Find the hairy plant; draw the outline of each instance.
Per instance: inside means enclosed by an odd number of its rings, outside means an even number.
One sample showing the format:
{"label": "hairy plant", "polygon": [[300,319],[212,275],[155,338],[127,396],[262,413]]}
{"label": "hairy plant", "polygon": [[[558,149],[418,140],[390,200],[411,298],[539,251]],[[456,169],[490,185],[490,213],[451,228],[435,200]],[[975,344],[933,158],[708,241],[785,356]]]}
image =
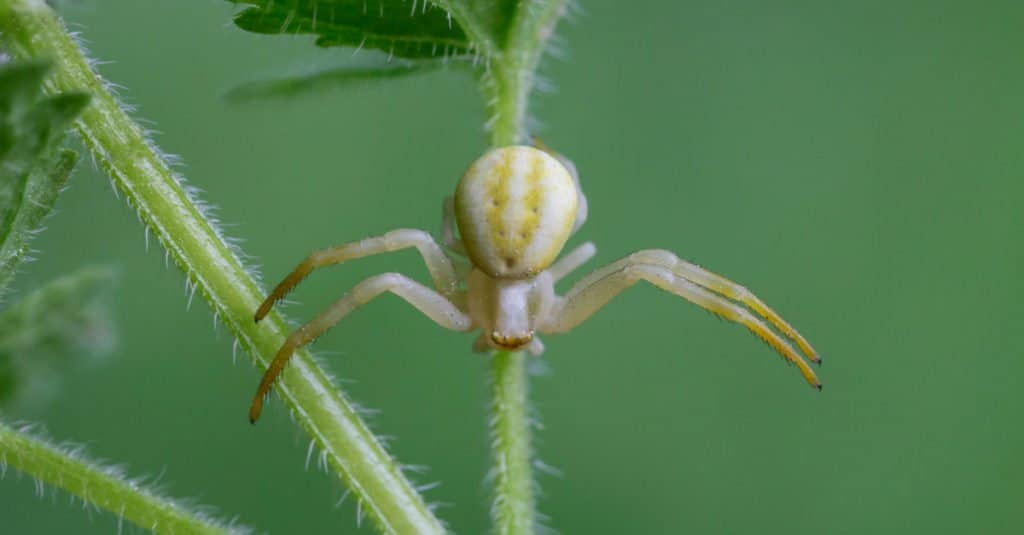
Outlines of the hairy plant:
{"label": "hairy plant", "polygon": [[[388,63],[327,69],[301,76],[242,85],[228,96],[237,100],[294,94],[340,83],[374,81],[432,71],[446,64],[475,76],[488,113],[487,130],[493,147],[522,143],[527,139],[527,107],[536,79],[536,69],[557,23],[567,10],[567,0],[228,0],[242,6],[234,21],[240,29],[265,34],[313,34],[317,46],[377,49],[387,54]],[[252,271],[240,261],[241,254],[225,238],[200,201],[95,70],[94,65],[48,4],[40,0],[0,0],[0,48],[16,61],[51,61],[54,68],[39,97],[37,81],[32,94],[52,110],[45,131],[59,134],[75,115],[73,126],[89,152],[160,243],[259,368],[266,368],[290,330],[288,320],[274,311],[257,327],[251,317],[265,294]],[[276,390],[336,474],[358,500],[360,506],[381,533],[441,533],[447,531],[380,442],[368,429],[351,403],[306,350],[297,351]],[[0,466],[10,466],[155,532],[217,533],[239,529],[212,520],[133,483],[115,471],[96,466],[78,454],[53,446],[16,426],[0,424]],[[492,357],[493,387],[492,432],[495,451],[493,519],[495,532],[529,534],[538,528],[532,477],[525,358],[521,353],[499,352]],[[74,154],[64,151],[26,149],[22,160],[40,168],[39,174],[65,178]],[[6,256],[0,256],[0,282],[7,276]],[[2,140],[21,140],[31,135],[17,131]],[[34,228],[32,216],[26,213],[22,226]],[[0,359],[0,385],[5,373]],[[0,98],[9,86],[0,84]],[[3,219],[18,222],[18,214]],[[31,236],[26,229],[16,236]]]}

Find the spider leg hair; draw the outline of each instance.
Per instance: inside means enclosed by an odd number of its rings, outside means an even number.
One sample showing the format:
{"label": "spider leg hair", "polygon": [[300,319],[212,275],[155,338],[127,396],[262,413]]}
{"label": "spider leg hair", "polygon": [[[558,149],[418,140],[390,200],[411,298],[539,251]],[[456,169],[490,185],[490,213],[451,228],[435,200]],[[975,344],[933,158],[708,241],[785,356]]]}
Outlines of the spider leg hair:
{"label": "spider leg hair", "polygon": [[405,300],[442,327],[456,331],[469,331],[472,327],[472,319],[445,296],[409,278],[397,273],[386,273],[365,279],[318,316],[292,333],[283,344],[263,376],[250,409],[250,421],[254,423],[260,415],[265,397],[295,351],[317,339],[351,312],[385,292],[391,292]]}
{"label": "spider leg hair", "polygon": [[451,296],[456,290],[458,280],[451,260],[427,232],[415,229],[398,229],[380,236],[367,238],[359,241],[317,251],[311,254],[277,285],[260,306],[253,317],[257,323],[264,318],[276,303],[282,299],[315,269],[338,264],[354,259],[414,247],[419,251],[429,271],[435,286],[444,296]]}
{"label": "spider leg hair", "polygon": [[542,332],[565,332],[583,322],[625,289],[642,280],[646,280],[657,287],[681,297],[723,318],[743,325],[770,346],[787,360],[798,367],[806,381],[812,386],[821,389],[821,384],[813,371],[789,343],[744,307],[721,296],[681,276],[664,266],[628,261],[632,256],[606,267],[578,282],[566,295],[560,306],[549,319]]}
{"label": "spider leg hair", "polygon": [[552,275],[553,283],[557,282],[573,271],[577,269],[592,258],[596,253],[596,248],[593,242],[587,242],[578,246],[568,253],[557,260],[547,271]]}

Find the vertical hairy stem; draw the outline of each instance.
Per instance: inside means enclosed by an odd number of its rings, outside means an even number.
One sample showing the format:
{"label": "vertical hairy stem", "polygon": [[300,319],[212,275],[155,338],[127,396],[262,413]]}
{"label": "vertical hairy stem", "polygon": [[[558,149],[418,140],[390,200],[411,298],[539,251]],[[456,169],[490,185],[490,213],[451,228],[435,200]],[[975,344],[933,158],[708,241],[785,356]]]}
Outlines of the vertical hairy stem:
{"label": "vertical hairy stem", "polygon": [[491,419],[494,464],[492,468],[495,494],[492,510],[496,533],[503,535],[530,534],[534,532],[536,520],[531,463],[530,421],[528,411],[528,379],[526,371],[526,354],[522,352],[498,352],[492,357],[491,368],[493,379],[492,387],[493,401]]}
{"label": "vertical hairy stem", "polygon": [[227,525],[196,512],[171,499],[159,495],[136,482],[126,479],[118,470],[93,464],[74,453],[55,446],[0,422],[0,476],[10,467],[35,478],[37,482],[57,486],[79,498],[86,503],[100,507],[155,533],[186,533],[206,535],[237,533],[249,533],[246,529]]}
{"label": "vertical hairy stem", "polygon": [[488,98],[491,116],[492,146],[502,146],[521,143],[527,138],[527,114],[529,97],[534,87],[537,66],[558,21],[567,9],[568,0],[521,0],[511,24],[504,47],[492,60],[482,83],[485,94]]}
{"label": "vertical hairy stem", "polygon": [[[127,114],[90,65],[61,22],[43,0],[0,0],[0,37],[4,50],[15,58],[45,58],[53,61],[56,68],[46,87],[48,92],[85,91],[93,96],[92,103],[80,116],[75,126],[91,152],[187,276],[190,285],[197,289],[252,357],[259,369],[265,369],[290,330],[284,318],[275,312],[258,325],[253,322],[253,314],[264,296],[261,288],[179,180],[139,126]],[[280,380],[277,390],[297,420],[324,452],[327,461],[357,498],[382,533],[442,533],[443,527],[348,401],[306,351],[298,351]],[[239,410],[239,423],[244,422],[244,411]]]}
{"label": "vertical hairy stem", "polygon": [[[529,535],[536,531],[537,524],[532,467],[526,355],[521,352],[498,352],[492,358],[492,422],[494,493],[492,512],[496,534]],[[527,140],[527,111],[538,63],[557,22],[566,9],[567,0],[524,0],[519,3],[502,50],[492,57],[481,83],[491,111],[491,145],[497,147],[523,143]]]}
{"label": "vertical hairy stem", "polygon": [[526,118],[525,112],[526,108],[525,103],[519,101],[525,99],[524,88],[528,83],[516,69],[506,67],[492,66],[491,71],[485,74],[483,84],[492,94],[491,98],[492,130],[492,146],[497,147],[519,144],[524,142],[526,134],[525,124]]}

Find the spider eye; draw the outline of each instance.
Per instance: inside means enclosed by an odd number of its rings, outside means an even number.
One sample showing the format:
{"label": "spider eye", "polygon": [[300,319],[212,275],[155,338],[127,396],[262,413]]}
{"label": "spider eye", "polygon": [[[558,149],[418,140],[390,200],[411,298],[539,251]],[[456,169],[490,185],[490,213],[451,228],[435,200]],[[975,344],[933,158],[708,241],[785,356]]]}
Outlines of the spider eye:
{"label": "spider eye", "polygon": [[517,350],[530,343],[533,338],[533,333],[532,331],[523,335],[508,335],[494,331],[490,335],[491,341],[497,346],[503,349],[512,350]]}

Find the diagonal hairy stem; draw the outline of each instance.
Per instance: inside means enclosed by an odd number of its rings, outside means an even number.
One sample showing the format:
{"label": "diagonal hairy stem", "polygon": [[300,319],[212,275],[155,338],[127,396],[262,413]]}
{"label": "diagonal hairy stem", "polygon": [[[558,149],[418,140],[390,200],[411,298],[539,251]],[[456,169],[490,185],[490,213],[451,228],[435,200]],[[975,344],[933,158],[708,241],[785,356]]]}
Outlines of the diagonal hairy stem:
{"label": "diagonal hairy stem", "polygon": [[200,535],[222,535],[251,533],[246,528],[221,522],[169,498],[163,496],[133,480],[127,479],[119,469],[97,465],[73,450],[56,446],[23,430],[16,429],[0,421],[0,476],[10,467],[31,476],[40,484],[46,483],[63,489],[88,504],[100,507],[155,533],[190,533]]}
{"label": "diagonal hairy stem", "polygon": [[[90,151],[138,213],[149,230],[155,234],[179,267],[251,356],[259,369],[265,369],[290,329],[284,318],[275,312],[257,326],[251,317],[262,299],[262,292],[252,273],[248,271],[159,152],[129,116],[93,69],[62,23],[43,0],[0,0],[0,42],[7,53],[16,58],[47,58],[54,62],[55,72],[46,85],[47,92],[85,91],[93,95],[93,102],[81,115],[75,125]],[[443,527],[351,405],[307,351],[299,351],[282,377],[277,390],[299,423],[323,451],[330,466],[359,499],[363,508],[382,533],[442,533]]]}

